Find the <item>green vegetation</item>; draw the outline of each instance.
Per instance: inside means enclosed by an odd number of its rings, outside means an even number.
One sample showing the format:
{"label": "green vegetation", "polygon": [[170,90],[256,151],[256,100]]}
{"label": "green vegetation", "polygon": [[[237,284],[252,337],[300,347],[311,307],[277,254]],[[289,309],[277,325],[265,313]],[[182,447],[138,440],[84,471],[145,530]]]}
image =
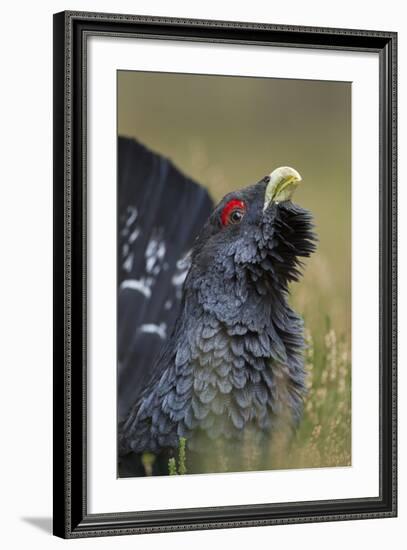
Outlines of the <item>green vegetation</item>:
{"label": "green vegetation", "polygon": [[186,438],[181,437],[179,441],[178,454],[178,465],[175,457],[171,457],[168,462],[168,467],[169,475],[183,475],[187,473],[186,460]]}
{"label": "green vegetation", "polygon": [[303,418],[298,430],[289,446],[272,450],[273,458],[271,468],[277,469],[337,466],[351,466],[351,379],[350,348],[348,343],[344,337],[338,339],[336,331],[328,325],[322,344],[315,345],[315,341],[308,330],[307,333],[308,348],[306,354],[306,365],[308,376],[308,393],[305,403]]}

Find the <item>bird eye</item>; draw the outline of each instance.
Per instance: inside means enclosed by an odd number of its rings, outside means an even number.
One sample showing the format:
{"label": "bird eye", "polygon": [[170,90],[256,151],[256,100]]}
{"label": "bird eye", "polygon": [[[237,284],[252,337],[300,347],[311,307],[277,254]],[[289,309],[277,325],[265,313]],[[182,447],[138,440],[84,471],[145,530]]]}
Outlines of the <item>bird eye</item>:
{"label": "bird eye", "polygon": [[239,209],[236,209],[232,211],[229,216],[229,222],[232,223],[239,223],[241,220],[243,216],[243,211]]}
{"label": "bird eye", "polygon": [[244,216],[246,208],[245,202],[235,199],[233,199],[226,204],[222,211],[221,216],[222,225],[239,224]]}

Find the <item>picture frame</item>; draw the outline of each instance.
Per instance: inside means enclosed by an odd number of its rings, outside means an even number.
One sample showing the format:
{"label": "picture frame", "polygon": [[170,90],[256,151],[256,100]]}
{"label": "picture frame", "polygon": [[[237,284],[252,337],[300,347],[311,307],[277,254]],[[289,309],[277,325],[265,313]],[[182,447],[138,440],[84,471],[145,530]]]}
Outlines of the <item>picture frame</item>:
{"label": "picture frame", "polygon": [[[69,538],[298,523],[393,517],[397,514],[397,261],[396,193],[397,171],[397,36],[394,32],[289,26],[265,24],[66,11],[54,15],[54,334],[54,535]],[[379,296],[372,296],[379,304],[379,436],[379,495],[344,499],[248,504],[119,512],[91,513],[88,506],[88,389],[87,362],[88,347],[87,302],[89,280],[87,274],[89,196],[87,185],[87,92],[87,44],[90,37],[98,35],[118,39],[134,37],[164,41],[195,42],[209,44],[238,44],[332,52],[337,51],[372,53],[379,57],[379,157],[373,161],[379,164]]]}

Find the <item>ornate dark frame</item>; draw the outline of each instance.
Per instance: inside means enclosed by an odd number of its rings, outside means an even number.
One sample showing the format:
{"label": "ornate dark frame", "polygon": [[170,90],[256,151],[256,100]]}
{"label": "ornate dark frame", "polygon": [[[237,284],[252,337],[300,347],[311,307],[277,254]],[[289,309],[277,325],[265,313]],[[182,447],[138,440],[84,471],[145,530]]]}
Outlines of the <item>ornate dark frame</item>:
{"label": "ornate dark frame", "polygon": [[[390,517],[397,515],[397,467],[396,316],[397,289],[396,198],[397,156],[396,66],[397,34],[392,32],[272,25],[264,24],[77,12],[63,12],[54,15],[54,535],[67,538],[295,523]],[[120,37],[133,36],[159,39],[233,43],[375,52],[379,54],[380,70],[380,215],[380,418],[380,496],[376,498],[359,498],[313,502],[304,502],[102,514],[87,514],[86,425],[86,304],[87,288],[86,265],[86,78],[87,36],[101,34]]]}

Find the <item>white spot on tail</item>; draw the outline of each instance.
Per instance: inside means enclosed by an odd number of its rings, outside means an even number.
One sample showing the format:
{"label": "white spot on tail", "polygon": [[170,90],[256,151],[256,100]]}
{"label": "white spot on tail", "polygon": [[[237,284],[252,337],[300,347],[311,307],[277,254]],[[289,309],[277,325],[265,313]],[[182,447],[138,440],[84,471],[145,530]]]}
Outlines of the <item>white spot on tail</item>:
{"label": "white spot on tail", "polygon": [[131,206],[130,205],[127,209],[129,216],[125,222],[127,227],[131,226],[132,223],[137,219],[138,213],[137,209],[135,207]]}
{"label": "white spot on tail", "polygon": [[146,298],[150,298],[152,293],[151,290],[151,279],[146,279],[142,278],[138,280],[134,279],[128,279],[123,281],[120,286],[121,289],[129,289],[137,291],[143,294]]}
{"label": "white spot on tail", "polygon": [[160,240],[157,236],[153,236],[149,241],[145,253],[146,265],[146,269],[147,273],[153,273],[157,275],[161,269],[161,265],[163,261],[166,251],[166,246],[164,241]]}
{"label": "white spot on tail", "polygon": [[129,237],[129,243],[131,244],[137,239],[140,234],[140,229],[138,228],[136,228],[131,234]]}
{"label": "white spot on tail", "polygon": [[156,334],[162,339],[165,340],[166,338],[166,331],[167,327],[165,323],[161,323],[160,325],[154,324],[144,324],[140,326],[138,330],[143,333]]}

